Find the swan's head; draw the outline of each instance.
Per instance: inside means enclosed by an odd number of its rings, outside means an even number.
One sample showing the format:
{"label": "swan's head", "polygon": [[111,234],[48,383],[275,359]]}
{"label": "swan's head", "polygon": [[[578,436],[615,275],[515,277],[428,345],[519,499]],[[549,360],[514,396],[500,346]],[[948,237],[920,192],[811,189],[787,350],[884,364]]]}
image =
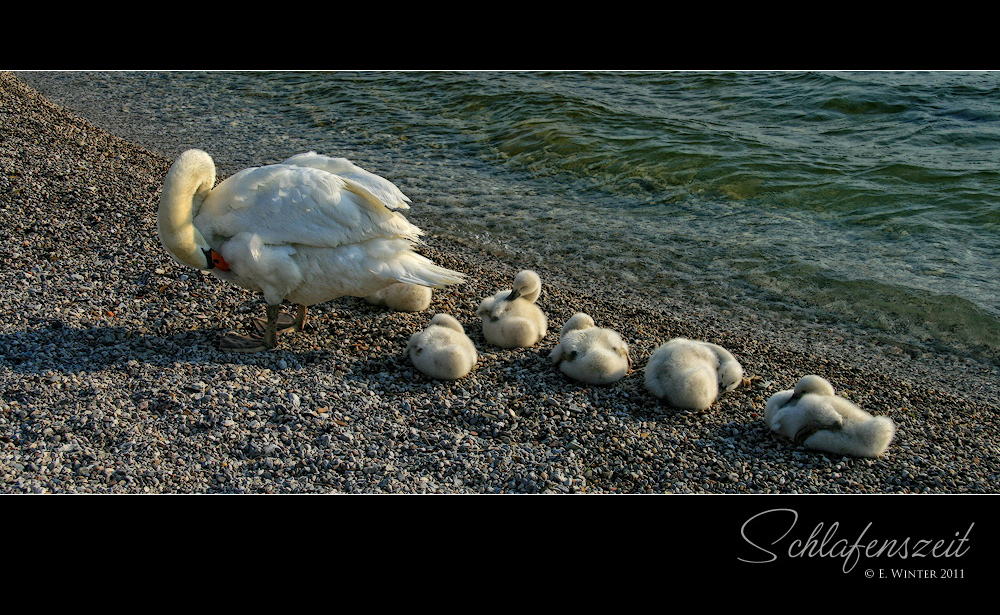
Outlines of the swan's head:
{"label": "swan's head", "polygon": [[586,314],[581,312],[573,315],[564,325],[561,332],[564,336],[568,331],[589,329],[595,326],[593,318]]}
{"label": "swan's head", "polygon": [[212,189],[215,181],[215,168],[211,157],[201,150],[193,149],[182,153],[171,166],[164,181],[157,217],[158,234],[162,245],[177,261],[199,269],[219,269],[227,272],[230,266],[221,255],[213,250],[201,233],[193,224],[193,218]]}
{"label": "swan's head", "polygon": [[628,345],[624,340],[621,340],[621,345],[616,345],[612,348],[618,355],[625,359],[627,367],[626,373],[631,373],[632,369],[632,363]]}
{"label": "swan's head", "polygon": [[477,315],[483,318],[484,320],[489,319],[495,321],[498,319],[494,313],[494,308],[498,302],[496,294],[495,296],[488,297],[482,300],[477,310]]}
{"label": "swan's head", "polygon": [[530,302],[535,302],[540,294],[541,288],[541,284],[539,276],[534,271],[528,270],[523,270],[517,274],[514,280],[513,288],[505,300],[510,301],[520,298]]}
{"label": "swan's head", "polygon": [[448,314],[440,313],[442,314],[436,314],[431,320],[428,326],[439,326],[451,329],[464,334],[464,328],[457,319]]}
{"label": "swan's head", "polygon": [[720,391],[725,392],[731,391],[735,389],[742,383],[743,375],[743,370],[740,364],[736,360],[724,361],[720,366],[718,371],[719,381],[719,385]]}
{"label": "swan's head", "polygon": [[211,269],[216,268],[222,271],[229,271],[230,267],[221,254],[210,248],[208,248],[203,250],[207,266],[203,269]]}
{"label": "swan's head", "polygon": [[796,401],[806,394],[813,394],[831,396],[835,394],[834,388],[829,381],[817,375],[808,375],[801,378],[796,385],[790,397],[781,406]]}
{"label": "swan's head", "polygon": [[420,345],[423,337],[422,332],[416,332],[411,335],[408,341],[406,352],[411,358],[415,355],[420,355],[423,351],[423,347]]}
{"label": "swan's head", "polygon": [[592,342],[605,348],[622,358],[625,359],[631,370],[631,361],[629,345],[616,331],[609,329],[597,329],[596,335],[591,338]]}

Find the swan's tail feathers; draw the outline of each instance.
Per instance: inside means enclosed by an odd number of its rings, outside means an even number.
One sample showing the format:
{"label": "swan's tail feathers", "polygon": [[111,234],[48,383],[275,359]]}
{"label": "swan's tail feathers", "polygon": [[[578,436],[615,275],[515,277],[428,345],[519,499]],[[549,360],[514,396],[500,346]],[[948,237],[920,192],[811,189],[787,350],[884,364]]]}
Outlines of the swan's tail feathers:
{"label": "swan's tail feathers", "polygon": [[888,417],[878,416],[862,422],[855,422],[838,431],[821,430],[809,437],[805,443],[810,448],[827,451],[839,454],[846,454],[861,457],[875,458],[881,456],[887,449],[895,434],[896,429],[894,423]]}
{"label": "swan's tail feathers", "polygon": [[430,259],[413,252],[408,252],[404,257],[392,264],[387,263],[389,270],[384,270],[380,273],[400,282],[436,288],[442,288],[449,285],[460,284],[464,282],[466,277],[464,273],[451,270],[433,263]]}
{"label": "swan's tail feathers", "polygon": [[460,284],[465,281],[465,274],[435,265],[429,261],[425,266],[416,271],[408,271],[394,277],[399,282],[414,284],[436,288],[442,288],[449,285]]}
{"label": "swan's tail feathers", "polygon": [[894,436],[896,431],[895,425],[890,418],[883,416],[877,416],[865,422],[859,429],[863,441],[869,450],[869,456],[878,456],[885,452]]}

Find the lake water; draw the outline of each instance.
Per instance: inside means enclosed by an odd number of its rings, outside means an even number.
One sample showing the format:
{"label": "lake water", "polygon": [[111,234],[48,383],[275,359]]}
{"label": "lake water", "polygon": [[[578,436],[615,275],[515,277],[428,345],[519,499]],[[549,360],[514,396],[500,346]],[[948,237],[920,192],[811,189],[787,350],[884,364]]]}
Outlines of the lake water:
{"label": "lake water", "polygon": [[54,100],[98,124],[172,157],[189,146],[207,149],[224,175],[309,150],[348,158],[396,182],[416,203],[407,215],[416,224],[535,261],[544,260],[586,276],[637,289],[649,297],[693,298],[723,305],[740,304],[763,314],[863,327],[899,343],[940,347],[999,360],[1000,340],[1000,72],[827,73],[799,72],[362,72],[138,72],[70,73],[21,73],[21,77]]}

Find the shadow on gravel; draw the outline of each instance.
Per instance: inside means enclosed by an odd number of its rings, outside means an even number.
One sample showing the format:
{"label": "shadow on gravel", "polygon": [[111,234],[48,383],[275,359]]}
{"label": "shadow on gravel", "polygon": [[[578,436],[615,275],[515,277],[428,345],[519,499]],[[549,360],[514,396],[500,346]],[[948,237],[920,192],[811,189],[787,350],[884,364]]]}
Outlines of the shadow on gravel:
{"label": "shadow on gravel", "polygon": [[251,354],[223,352],[217,349],[219,338],[228,331],[220,327],[209,327],[174,333],[156,334],[139,334],[128,328],[116,326],[98,326],[83,328],[67,328],[55,321],[46,326],[0,336],[0,364],[13,370],[28,373],[39,373],[47,370],[77,372],[82,371],[97,371],[117,367],[125,368],[131,361],[157,366],[183,362],[198,364],[252,363],[267,366],[291,359],[301,363],[311,363],[323,352],[314,350],[294,352],[287,348],[269,352]]}

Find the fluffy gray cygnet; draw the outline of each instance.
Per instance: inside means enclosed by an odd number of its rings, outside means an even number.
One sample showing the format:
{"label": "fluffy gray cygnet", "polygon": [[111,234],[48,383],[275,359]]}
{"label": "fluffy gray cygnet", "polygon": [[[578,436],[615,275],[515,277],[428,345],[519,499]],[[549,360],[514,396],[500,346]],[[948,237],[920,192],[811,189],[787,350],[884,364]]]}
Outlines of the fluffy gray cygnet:
{"label": "fluffy gray cygnet", "polygon": [[466,334],[461,324],[453,317],[447,314],[437,314],[431,320],[427,328],[410,336],[407,353],[416,368],[426,375],[438,380],[454,380],[466,376],[474,367],[479,357],[474,344]]}
{"label": "fluffy gray cygnet", "polygon": [[878,457],[884,453],[895,434],[895,425],[890,418],[883,416],[873,416],[850,401],[836,394],[832,385],[822,377],[815,375],[807,375],[799,380],[794,389],[781,391],[775,394],[766,402],[764,421],[773,431],[810,449],[826,451],[840,455],[849,455],[861,457]]}
{"label": "fluffy gray cygnet", "polygon": [[483,300],[476,313],[482,318],[482,328],[485,339],[491,344],[502,348],[531,347],[543,339],[547,331],[547,320],[545,315],[535,303],[541,292],[541,284],[539,276],[533,271],[523,270],[514,278],[513,289],[502,290]]}
{"label": "fluffy gray cygnet", "polygon": [[624,377],[631,369],[631,362],[628,345],[617,332],[610,329],[596,327],[592,318],[584,313],[575,313],[565,324],[562,329],[559,342],[549,355],[550,360],[566,375],[581,382],[598,385],[610,384]]}
{"label": "fluffy gray cygnet", "polygon": [[657,348],[651,356],[644,370],[644,379],[646,387],[653,395],[677,408],[705,411],[724,393],[735,389],[742,383],[743,373],[742,367],[729,351],[715,344],[679,337],[671,340]]}
{"label": "fluffy gray cygnet", "polygon": [[414,284],[398,282],[365,297],[366,301],[371,304],[386,307],[391,310],[401,312],[418,312],[426,310],[429,306],[432,298],[432,289],[428,287]]}

